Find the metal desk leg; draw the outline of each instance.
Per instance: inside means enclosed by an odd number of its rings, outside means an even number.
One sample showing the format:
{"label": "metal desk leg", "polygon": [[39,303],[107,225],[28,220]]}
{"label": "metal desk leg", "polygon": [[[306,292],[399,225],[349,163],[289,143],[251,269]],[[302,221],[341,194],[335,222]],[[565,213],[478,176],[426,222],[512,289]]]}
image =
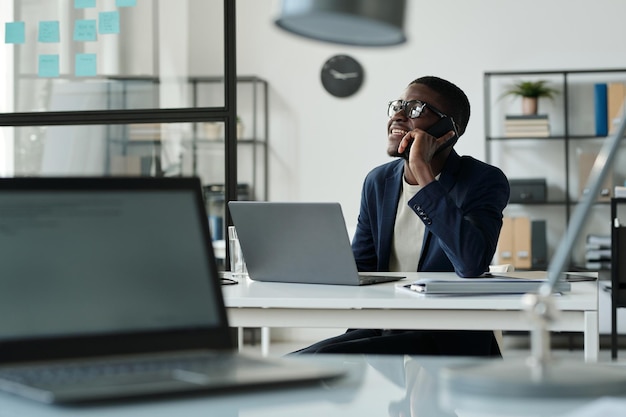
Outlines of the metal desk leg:
{"label": "metal desk leg", "polygon": [[237,330],[238,350],[241,351],[243,350],[244,344],[244,331],[243,327],[238,327]]}
{"label": "metal desk leg", "polygon": [[261,330],[261,348],[262,356],[267,357],[269,354],[270,341],[271,337],[270,332],[270,328],[268,327],[262,327]]}
{"label": "metal desk leg", "polygon": [[584,319],[585,323],[584,338],[584,356],[585,362],[597,362],[599,354],[599,335],[598,312],[585,312]]}

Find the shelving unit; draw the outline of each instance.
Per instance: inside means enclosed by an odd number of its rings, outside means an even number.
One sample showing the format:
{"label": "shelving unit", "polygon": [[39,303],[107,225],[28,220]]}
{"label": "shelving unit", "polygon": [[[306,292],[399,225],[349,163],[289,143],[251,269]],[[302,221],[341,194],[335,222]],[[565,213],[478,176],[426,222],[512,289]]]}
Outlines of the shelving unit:
{"label": "shelving unit", "polygon": [[[547,200],[543,202],[509,204],[504,216],[527,216],[533,219],[545,219],[547,226],[548,259],[550,259],[564,232],[579,196],[579,191],[586,182],[580,173],[579,157],[583,153],[597,153],[606,137],[595,135],[595,104],[594,87],[596,83],[626,82],[626,68],[614,69],[564,70],[505,72],[485,72],[484,77],[484,102],[486,161],[501,168],[509,179],[528,179],[545,178],[547,183]],[[540,99],[538,114],[548,114],[550,125],[550,135],[546,137],[507,137],[504,133],[505,115],[521,114],[521,103],[502,97],[503,92],[515,81],[547,80],[550,86],[560,91],[554,100]],[[610,235],[609,203],[607,199],[594,205],[587,228],[582,234]],[[584,269],[584,239],[581,239],[572,255],[572,269]],[[622,184],[626,175],[624,171],[624,156],[619,157],[613,167],[614,184]]]}
{"label": "shelving unit", "polygon": [[[238,182],[249,186],[249,198],[263,200],[268,199],[268,147],[269,123],[268,82],[256,76],[237,77],[238,104],[238,117],[243,125],[243,137],[237,137]],[[205,185],[213,185],[224,184],[225,147],[224,126],[222,119],[190,124],[189,134],[180,140],[181,146],[179,174],[200,175]],[[158,158],[161,148],[169,138],[163,136],[158,126],[154,131],[154,137],[149,134],[150,125],[136,125],[145,130],[139,139],[133,137],[132,127],[128,125],[108,126],[106,162],[109,172],[115,174],[111,168],[114,155],[127,156],[134,152],[151,160],[154,175],[163,175]],[[190,77],[188,81],[191,91],[191,108],[218,106],[223,99],[224,79],[220,77]],[[120,86],[112,92],[108,102],[116,101],[115,107],[126,108],[129,97],[129,86],[144,86],[143,96],[149,101],[158,99],[159,78],[147,77],[135,77],[129,78],[117,77],[113,80]],[[219,129],[216,137],[207,137],[204,128],[205,123],[214,123]],[[212,160],[203,164],[202,154],[210,156]],[[157,102],[141,104],[155,106]]]}
{"label": "shelving unit", "polygon": [[617,359],[618,347],[618,336],[617,309],[626,307],[626,260],[623,255],[626,248],[626,222],[623,222],[624,216],[620,217],[620,213],[619,208],[626,208],[626,198],[611,198],[611,221],[612,225],[611,230],[612,253],[611,270],[611,354],[613,359]]}
{"label": "shelving unit", "polygon": [[[108,175],[128,174],[133,175],[189,175],[198,176],[202,179],[214,240],[224,240],[226,228],[226,181],[225,175],[226,157],[225,125],[223,120],[212,119],[201,122],[174,125],[160,124],[107,125],[105,161]],[[239,76],[237,80],[238,118],[243,127],[243,133],[236,136],[237,160],[237,200],[268,200],[268,159],[269,119],[268,82],[256,76]],[[112,85],[108,89],[107,101],[111,107],[123,109],[137,107],[158,107],[160,79],[153,77],[114,77]],[[190,108],[217,108],[223,103],[224,77],[189,77],[187,81],[190,91]],[[164,167],[161,160],[162,150],[170,140],[178,140],[179,153],[175,157],[178,162]],[[215,127],[215,133],[209,136],[206,131],[207,123]],[[174,126],[172,138],[166,128]]]}
{"label": "shelving unit", "polygon": [[[268,200],[268,153],[269,131],[269,114],[268,85],[267,81],[255,76],[238,76],[237,80],[238,100],[238,117],[243,125],[243,135],[237,138],[238,156],[238,175],[239,183],[245,182],[250,184],[250,197],[259,200]],[[213,150],[223,149],[224,141],[223,137],[209,139],[202,133],[202,124],[196,123],[193,127],[193,134],[189,142],[192,150],[191,172],[196,176],[199,172],[199,153],[202,149]],[[209,89],[214,86],[223,84],[223,79],[218,77],[190,77],[189,81],[192,92],[192,107],[204,106],[202,94],[203,88]]]}

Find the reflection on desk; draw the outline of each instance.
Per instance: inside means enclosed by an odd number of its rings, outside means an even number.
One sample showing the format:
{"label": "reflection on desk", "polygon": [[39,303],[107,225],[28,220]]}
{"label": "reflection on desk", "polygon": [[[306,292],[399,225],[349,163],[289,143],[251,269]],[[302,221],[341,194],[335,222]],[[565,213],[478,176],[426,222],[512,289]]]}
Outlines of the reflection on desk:
{"label": "reflection on desk", "polygon": [[[344,356],[322,355],[307,359],[348,368],[348,376],[332,383],[297,388],[277,389],[217,395],[182,397],[164,397],[153,400],[143,400],[121,403],[94,404],[69,407],[43,405],[6,394],[0,395],[0,416],[56,417],[89,416],[141,417],[180,416],[253,417],[258,416],[287,417],[408,416],[443,417],[460,416],[550,416],[573,412],[584,406],[593,405],[593,399],[555,400],[546,399],[527,401],[503,400],[483,397],[476,401],[466,398],[461,401],[447,396],[440,389],[438,382],[440,370],[446,366],[494,359],[384,356]],[[624,402],[617,402],[612,407],[624,407]],[[626,410],[621,408],[619,415],[626,415]]]}

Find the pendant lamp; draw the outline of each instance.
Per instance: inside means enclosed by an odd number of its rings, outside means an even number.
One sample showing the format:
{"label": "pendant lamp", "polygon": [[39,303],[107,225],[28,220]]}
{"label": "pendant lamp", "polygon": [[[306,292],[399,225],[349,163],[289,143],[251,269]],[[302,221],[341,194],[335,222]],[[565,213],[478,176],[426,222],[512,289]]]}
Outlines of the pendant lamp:
{"label": "pendant lamp", "polygon": [[334,43],[361,46],[387,46],[399,44],[406,41],[403,29],[405,6],[405,0],[282,0],[281,16],[274,22],[281,28],[289,32],[312,39]]}

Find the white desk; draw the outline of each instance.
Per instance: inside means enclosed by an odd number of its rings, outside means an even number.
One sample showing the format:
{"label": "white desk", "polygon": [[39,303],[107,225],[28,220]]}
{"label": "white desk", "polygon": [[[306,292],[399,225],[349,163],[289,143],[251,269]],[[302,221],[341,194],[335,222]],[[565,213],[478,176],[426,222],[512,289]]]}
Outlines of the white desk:
{"label": "white desk", "polygon": [[[325,384],[315,383],[305,387],[289,387],[249,392],[225,393],[185,398],[170,398],[162,396],[151,400],[111,403],[89,404],[74,407],[48,406],[5,394],[0,394],[0,416],[57,417],[169,417],[177,416],[194,417],[293,417],[412,416],[442,417],[461,416],[501,417],[516,416],[557,416],[567,417],[568,413],[590,404],[594,399],[577,398],[569,400],[553,400],[544,398],[515,400],[503,398],[457,398],[446,399],[445,392],[438,384],[439,371],[444,366],[478,360],[465,358],[427,357],[366,356],[355,355],[347,356],[322,355],[313,359],[349,369],[347,377]],[[595,414],[589,415],[625,415],[626,400],[621,399],[613,413]]]}
{"label": "white desk", "polygon": [[[244,279],[237,285],[222,287],[231,327],[259,327],[364,328],[470,330],[497,330],[520,331],[531,330],[532,324],[522,310],[521,296],[513,295],[466,296],[424,296],[397,289],[397,282],[358,287],[334,285],[289,284],[260,282]],[[597,281],[572,283],[572,292],[555,298],[557,307],[560,311],[559,318],[550,328],[554,331],[584,332],[584,356],[586,361],[597,361],[599,352],[598,313],[598,290]],[[403,282],[409,282],[419,278],[445,276],[452,273],[409,273]],[[498,275],[536,277],[546,273],[538,272],[512,272]]]}

